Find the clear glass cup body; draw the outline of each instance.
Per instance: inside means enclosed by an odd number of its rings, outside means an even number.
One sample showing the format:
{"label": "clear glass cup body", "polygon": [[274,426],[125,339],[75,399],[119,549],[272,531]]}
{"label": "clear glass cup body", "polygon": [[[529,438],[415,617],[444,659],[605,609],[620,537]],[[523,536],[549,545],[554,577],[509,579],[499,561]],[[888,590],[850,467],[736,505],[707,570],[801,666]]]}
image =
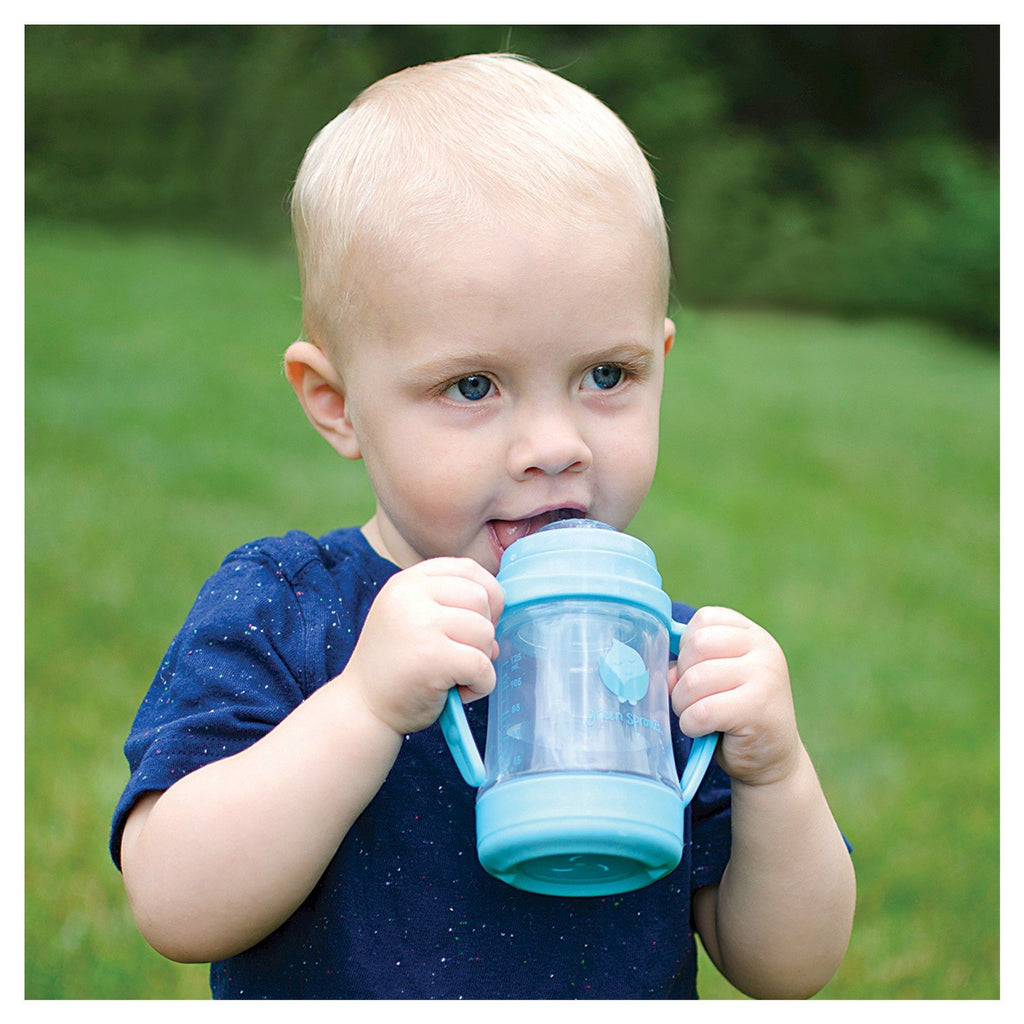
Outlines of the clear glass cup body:
{"label": "clear glass cup body", "polygon": [[612,772],[646,777],[678,790],[679,784],[673,756],[667,680],[669,649],[668,630],[658,617],[636,606],[616,601],[589,598],[540,601],[505,612],[498,626],[499,655],[496,663],[497,685],[490,698],[485,762],[486,780],[480,792],[514,777],[554,772]]}

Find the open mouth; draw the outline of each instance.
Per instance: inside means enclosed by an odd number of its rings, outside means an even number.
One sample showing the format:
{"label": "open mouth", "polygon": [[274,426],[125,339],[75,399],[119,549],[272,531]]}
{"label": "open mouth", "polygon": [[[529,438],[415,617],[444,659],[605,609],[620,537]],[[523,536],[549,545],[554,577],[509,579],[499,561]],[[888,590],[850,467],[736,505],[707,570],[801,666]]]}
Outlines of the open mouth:
{"label": "open mouth", "polygon": [[585,518],[584,514],[579,508],[555,508],[520,520],[492,520],[490,524],[498,544],[504,552],[514,541],[519,540],[554,522],[576,518]]}

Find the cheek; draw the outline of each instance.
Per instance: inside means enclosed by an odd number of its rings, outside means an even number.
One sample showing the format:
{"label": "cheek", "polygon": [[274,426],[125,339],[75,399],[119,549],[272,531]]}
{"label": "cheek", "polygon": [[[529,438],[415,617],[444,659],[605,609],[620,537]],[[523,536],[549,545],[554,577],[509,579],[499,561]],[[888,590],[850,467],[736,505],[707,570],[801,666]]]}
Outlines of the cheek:
{"label": "cheek", "polygon": [[631,478],[653,477],[658,455],[659,433],[659,420],[657,412],[645,411],[639,414],[628,424],[618,424],[610,439],[610,447],[617,461],[621,464],[623,473]]}
{"label": "cheek", "polygon": [[621,425],[610,439],[604,464],[603,474],[605,481],[612,480],[624,503],[631,505],[630,514],[635,514],[646,497],[654,478],[658,457],[658,422],[646,415],[627,425]]}
{"label": "cheek", "polygon": [[485,488],[490,477],[480,459],[481,452],[474,446],[466,446],[464,433],[443,432],[421,426],[409,433],[389,432],[388,442],[364,453],[364,460],[376,494],[395,516],[412,515],[439,525],[448,523]]}

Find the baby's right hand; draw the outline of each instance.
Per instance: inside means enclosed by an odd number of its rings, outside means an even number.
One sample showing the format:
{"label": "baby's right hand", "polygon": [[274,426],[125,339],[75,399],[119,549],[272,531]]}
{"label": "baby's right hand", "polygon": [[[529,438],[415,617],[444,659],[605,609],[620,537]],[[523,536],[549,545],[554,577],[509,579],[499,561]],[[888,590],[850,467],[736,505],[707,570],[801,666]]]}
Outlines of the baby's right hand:
{"label": "baby's right hand", "polygon": [[394,575],[383,587],[371,607],[359,639],[343,675],[347,685],[358,686],[367,705],[376,716],[401,735],[427,728],[439,717],[450,687],[457,686],[466,700],[488,695],[497,681],[492,660],[498,654],[494,631],[505,600],[497,579],[469,558],[437,558],[424,561]]}

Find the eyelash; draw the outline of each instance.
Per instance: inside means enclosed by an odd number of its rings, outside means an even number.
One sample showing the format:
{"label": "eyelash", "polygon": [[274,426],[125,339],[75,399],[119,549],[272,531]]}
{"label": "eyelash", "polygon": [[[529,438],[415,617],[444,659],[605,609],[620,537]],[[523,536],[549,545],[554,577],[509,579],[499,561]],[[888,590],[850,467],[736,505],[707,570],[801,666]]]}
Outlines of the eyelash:
{"label": "eyelash", "polygon": [[[597,364],[586,371],[583,378],[584,389],[611,392],[618,390],[626,383],[643,376],[641,369],[628,363],[607,362]],[[439,394],[461,404],[475,404],[491,396],[496,386],[489,374],[481,372],[468,374],[442,384],[438,389]],[[607,370],[618,371],[619,376],[613,385],[603,388],[594,381],[594,387],[588,388],[584,384],[599,370]],[[487,391],[475,398],[470,398],[460,386],[469,381],[487,382]],[[458,390],[459,398],[451,393]]]}

